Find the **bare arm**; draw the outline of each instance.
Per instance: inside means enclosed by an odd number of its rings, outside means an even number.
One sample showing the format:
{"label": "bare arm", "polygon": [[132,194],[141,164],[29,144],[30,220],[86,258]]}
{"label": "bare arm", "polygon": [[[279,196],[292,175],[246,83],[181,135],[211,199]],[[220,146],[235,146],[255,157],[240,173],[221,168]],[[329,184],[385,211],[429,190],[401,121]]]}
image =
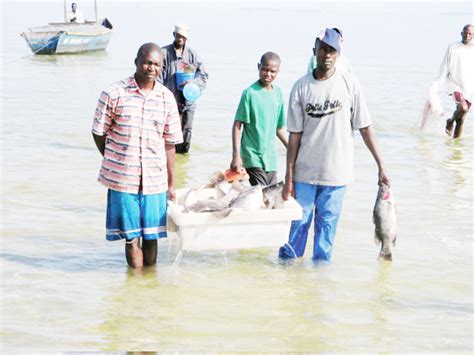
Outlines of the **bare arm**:
{"label": "bare arm", "polygon": [[106,137],[105,135],[101,136],[92,133],[94,141],[101,155],[104,156],[105,150],[105,143]]}
{"label": "bare arm", "polygon": [[167,161],[168,188],[168,199],[174,201],[175,201],[176,197],[175,190],[175,145],[171,144],[165,144],[166,157]]}
{"label": "bare arm", "polygon": [[390,177],[386,174],[384,166],[378,148],[376,141],[375,135],[372,126],[364,127],[359,130],[365,144],[371,153],[378,167],[378,184],[381,185],[382,183],[390,186],[391,181]]}
{"label": "bare arm", "polygon": [[234,123],[232,129],[232,148],[233,146],[232,160],[230,166],[230,168],[234,171],[240,171],[240,170],[242,166],[242,161],[240,155],[240,144],[241,136],[242,122],[238,121],[234,121]]}
{"label": "bare arm", "polygon": [[288,147],[288,142],[286,133],[283,128],[278,128],[277,131],[277,136],[282,143],[287,149]]}
{"label": "bare arm", "polygon": [[301,132],[297,133],[290,132],[289,140],[288,144],[287,157],[286,171],[285,184],[282,193],[283,200],[287,200],[290,194],[294,197],[293,182],[293,176],[294,168],[300,145],[301,138],[302,134]]}

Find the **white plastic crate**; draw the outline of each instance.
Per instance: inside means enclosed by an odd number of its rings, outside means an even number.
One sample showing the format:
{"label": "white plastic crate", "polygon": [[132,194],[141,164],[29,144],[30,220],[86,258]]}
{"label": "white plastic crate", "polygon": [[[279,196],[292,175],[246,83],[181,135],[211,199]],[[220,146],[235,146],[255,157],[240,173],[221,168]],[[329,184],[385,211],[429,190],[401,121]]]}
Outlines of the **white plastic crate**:
{"label": "white plastic crate", "polygon": [[[222,218],[216,216],[211,212],[195,213],[191,212],[183,213],[183,204],[187,189],[177,189],[176,194],[176,203],[169,201],[168,208],[168,223],[170,232],[175,230],[180,239],[180,247],[182,251],[205,251],[216,250],[249,249],[281,246],[287,242],[291,221],[302,219],[302,208],[291,196],[284,204],[283,208],[275,209],[262,209],[251,211],[232,211],[229,216]],[[199,198],[208,198],[216,194],[216,189],[201,189]]]}

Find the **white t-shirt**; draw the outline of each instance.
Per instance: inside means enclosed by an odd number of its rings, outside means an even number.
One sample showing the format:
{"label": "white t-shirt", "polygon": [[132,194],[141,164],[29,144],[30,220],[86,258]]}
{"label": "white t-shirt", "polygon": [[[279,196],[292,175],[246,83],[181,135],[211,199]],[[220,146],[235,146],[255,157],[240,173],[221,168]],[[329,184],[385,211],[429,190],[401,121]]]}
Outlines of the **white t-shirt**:
{"label": "white t-shirt", "polygon": [[[69,22],[80,23],[85,23],[84,17],[83,17],[82,13],[78,10],[77,9],[75,13],[71,11],[71,12],[68,13],[67,17]],[[70,21],[74,18],[76,18],[76,20],[74,21]]]}
{"label": "white t-shirt", "polygon": [[447,50],[442,64],[441,64],[438,81],[447,80],[447,90],[450,95],[455,91],[461,92],[465,98],[472,103],[474,99],[474,45],[470,44],[466,45],[461,42],[457,42],[450,45]]}
{"label": "white t-shirt", "polygon": [[336,69],[335,73],[327,80],[315,80],[311,73],[306,74],[295,83],[291,91],[288,109],[287,123],[289,132],[302,132],[301,140],[294,171],[294,180],[300,182],[330,186],[345,186],[353,180],[353,152],[354,148],[353,135],[354,130],[370,126],[372,122],[363,94],[357,81],[353,75]]}

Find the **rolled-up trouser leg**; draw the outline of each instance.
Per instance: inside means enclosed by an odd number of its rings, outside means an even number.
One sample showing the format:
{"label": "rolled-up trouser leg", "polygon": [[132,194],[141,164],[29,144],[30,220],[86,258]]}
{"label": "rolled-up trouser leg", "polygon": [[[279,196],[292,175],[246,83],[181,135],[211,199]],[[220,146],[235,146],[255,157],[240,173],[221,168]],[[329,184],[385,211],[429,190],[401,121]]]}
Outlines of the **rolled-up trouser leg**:
{"label": "rolled-up trouser leg", "polygon": [[303,207],[302,219],[298,220],[292,221],[289,236],[289,242],[280,248],[279,255],[280,258],[294,258],[303,256],[306,245],[308,235],[308,231],[312,221],[316,190],[316,185],[297,182],[294,182],[294,187],[296,200]]}
{"label": "rolled-up trouser leg", "polygon": [[336,233],[337,225],[341,210],[346,186],[324,186],[318,185],[316,195],[316,207],[314,229],[314,234],[313,259],[318,260],[328,261],[331,259],[332,251]]}

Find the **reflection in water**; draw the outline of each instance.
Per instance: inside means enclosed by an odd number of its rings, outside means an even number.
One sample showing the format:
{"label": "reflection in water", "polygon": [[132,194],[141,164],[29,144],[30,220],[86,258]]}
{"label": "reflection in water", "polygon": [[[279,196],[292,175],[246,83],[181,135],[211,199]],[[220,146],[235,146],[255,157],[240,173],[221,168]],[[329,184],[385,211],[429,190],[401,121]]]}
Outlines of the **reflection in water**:
{"label": "reflection in water", "polygon": [[418,138],[417,145],[416,147],[421,156],[421,160],[423,169],[426,176],[423,180],[430,188],[431,191],[434,187],[434,184],[441,180],[439,176],[439,170],[437,167],[435,162],[436,158],[436,150],[434,149],[434,145],[433,138],[431,137],[420,135]]}
{"label": "reflection in water", "polygon": [[449,147],[452,151],[452,156],[450,160],[455,160],[453,161],[462,160],[463,156],[463,150],[467,148],[465,144],[462,139],[450,139],[445,142],[445,145]]}
{"label": "reflection in water", "polygon": [[460,138],[455,140],[448,140],[445,145],[448,147],[450,154],[443,162],[443,167],[444,167],[452,171],[454,176],[451,180],[453,188],[456,190],[460,190],[464,188],[469,178],[469,173],[473,174],[472,173],[472,167],[468,160],[465,156],[465,152],[467,147]]}
{"label": "reflection in water", "polygon": [[376,302],[374,303],[378,306],[374,310],[374,316],[376,320],[382,323],[386,323],[390,320],[387,315],[387,310],[392,306],[394,293],[392,282],[393,282],[392,276],[392,272],[393,262],[381,261],[378,264],[378,268],[376,277],[375,282]]}
{"label": "reflection in water", "polygon": [[374,348],[387,351],[388,350],[396,348],[396,345],[399,340],[393,330],[396,325],[393,318],[394,312],[394,304],[395,294],[393,282],[395,281],[392,276],[393,268],[393,262],[381,261],[378,264],[377,274],[375,276],[374,292],[375,292],[373,304],[371,308],[373,312],[375,322],[374,325],[377,329],[374,338]]}
{"label": "reflection in water", "polygon": [[176,183],[175,187],[178,188],[184,188],[186,187],[188,182],[189,158],[189,154],[176,154],[175,169],[176,179]]}
{"label": "reflection in water", "polygon": [[[472,234],[473,196],[473,174],[472,157],[474,141],[469,137],[463,137],[459,139],[453,139],[446,136],[427,136],[419,136],[417,148],[421,155],[420,162],[424,169],[426,176],[421,185],[418,199],[413,199],[413,203],[417,203],[421,212],[418,227],[424,226],[438,242],[442,242],[443,248],[460,255],[466,255],[466,249],[462,246],[470,240]],[[424,186],[428,187],[428,191],[423,193]]]}
{"label": "reflection in water", "polygon": [[98,61],[102,61],[108,58],[109,54],[104,50],[98,50],[100,51],[84,52],[69,54],[41,55],[31,55],[28,59],[32,64],[36,65],[40,65],[48,63],[69,64],[78,64],[97,63]]}
{"label": "reflection in water", "polygon": [[[158,291],[160,288],[160,284],[157,278],[157,268],[153,267],[140,269],[135,269],[128,267],[126,275],[125,282],[120,285],[115,285],[109,292],[107,303],[106,317],[104,322],[99,326],[99,330],[106,340],[103,350],[109,351],[126,349],[139,351],[149,349],[157,349],[158,347],[155,336],[159,325],[162,319],[160,315],[162,306],[165,306],[159,301],[162,297]],[[150,339],[155,339],[151,344]]]}
{"label": "reflection in water", "polygon": [[465,190],[470,189],[472,185],[472,141],[463,142],[463,139],[457,139],[445,138],[443,145],[438,136],[419,136],[418,140],[417,149],[420,152],[422,165],[427,176],[425,181],[431,188],[432,192],[445,191],[448,189],[454,192],[470,192]]}
{"label": "reflection in water", "polygon": [[[237,3],[231,6],[152,4],[140,6],[113,3],[107,11],[118,27],[109,51],[70,56],[30,56],[4,68],[1,74],[4,125],[2,173],[3,202],[2,219],[2,315],[0,352],[97,351],[216,351],[394,352],[472,352],[472,159],[472,118],[462,138],[454,142],[442,132],[422,136],[406,130],[423,104],[415,82],[428,82],[433,74],[429,69],[439,65],[439,45],[451,41],[448,29],[456,28],[470,12],[465,3],[454,14],[450,3],[437,2],[431,7],[415,4],[348,7],[335,2],[324,5],[307,2],[302,6],[293,2],[242,7]],[[122,243],[108,243],[104,240],[105,188],[96,182],[100,159],[89,133],[98,95],[106,86],[133,73],[137,39],[168,34],[174,23],[170,15],[156,26],[156,14],[158,10],[191,20],[190,26],[200,32],[199,39],[216,38],[220,46],[204,40],[200,45],[213,74],[205,94],[199,101],[195,141],[190,154],[176,156],[177,189],[202,184],[211,172],[229,167],[231,153],[230,128],[242,90],[257,78],[253,59],[261,54],[261,42],[247,40],[265,36],[269,24],[285,23],[272,28],[269,47],[280,46],[285,61],[277,80],[286,98],[304,66],[299,55],[302,41],[292,41],[301,33],[312,34],[312,23],[324,21],[324,13],[335,13],[351,30],[351,38],[359,38],[371,28],[379,28],[388,14],[404,16],[404,26],[385,26],[374,38],[416,52],[415,43],[406,43],[404,34],[419,27],[419,14],[422,10],[435,34],[426,38],[429,53],[401,58],[396,51],[382,51],[360,69],[380,138],[381,149],[396,190],[400,236],[393,265],[376,263],[371,218],[376,174],[374,164],[360,137],[356,138],[356,160],[356,185],[351,191],[353,208],[347,209],[333,265],[313,266],[310,255],[284,264],[277,259],[277,250],[228,253],[227,268],[221,253],[188,253],[179,267],[171,267],[180,245],[177,237],[159,242],[158,267],[137,273],[126,268]],[[6,1],[8,15],[1,19],[5,32],[2,62],[30,53],[19,35],[25,25],[51,15],[49,2],[29,3],[28,12],[20,2]],[[215,28],[237,28],[230,42]],[[353,52],[355,65],[367,50],[362,42]],[[279,176],[284,170],[285,150],[279,145]],[[380,82],[395,72],[401,80],[385,80],[383,91]],[[237,61],[228,53],[248,53]],[[364,26],[353,25],[363,17]],[[271,9],[272,17],[260,16]],[[219,14],[209,18],[209,9]]]}

